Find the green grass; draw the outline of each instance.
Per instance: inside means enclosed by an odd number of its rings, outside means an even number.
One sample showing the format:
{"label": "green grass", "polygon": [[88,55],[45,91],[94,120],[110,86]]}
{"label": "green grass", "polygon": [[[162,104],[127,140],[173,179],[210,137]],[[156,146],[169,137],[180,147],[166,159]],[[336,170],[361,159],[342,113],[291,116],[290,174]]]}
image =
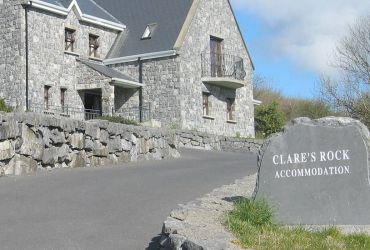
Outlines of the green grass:
{"label": "green grass", "polygon": [[103,117],[99,117],[99,119],[104,120],[106,120],[110,122],[124,124],[128,125],[132,125],[139,126],[139,125],[140,124],[135,121],[121,117],[117,116],[101,116]]}
{"label": "green grass", "polygon": [[227,222],[230,229],[238,239],[235,243],[247,249],[251,248],[256,250],[263,249],[305,249],[309,250],[334,249],[332,250],[342,249],[355,250],[370,249],[370,236],[363,234],[356,234],[344,235],[337,229],[332,227],[322,231],[312,232],[300,227],[289,229],[278,224],[274,218],[273,210],[265,200],[261,200],[251,201],[246,199],[240,201],[236,204],[235,209],[227,216]]}

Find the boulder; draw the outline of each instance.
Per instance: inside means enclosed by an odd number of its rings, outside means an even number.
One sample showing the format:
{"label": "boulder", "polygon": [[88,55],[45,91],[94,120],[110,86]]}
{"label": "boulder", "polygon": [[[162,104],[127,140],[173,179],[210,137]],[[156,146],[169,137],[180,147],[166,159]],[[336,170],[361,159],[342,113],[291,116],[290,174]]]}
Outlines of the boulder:
{"label": "boulder", "polygon": [[0,142],[0,161],[5,160],[11,159],[14,155],[15,154],[14,149],[10,141],[9,140],[5,140],[7,141]]}
{"label": "boulder", "polygon": [[78,149],[80,150],[84,148],[85,146],[84,134],[82,133],[74,133],[69,136],[68,141],[72,148],[73,149]]}
{"label": "boulder", "polygon": [[22,137],[23,143],[20,149],[20,154],[27,156],[32,156],[30,157],[36,160],[42,160],[44,149],[44,144],[42,138],[29,128],[27,125],[23,124],[22,127]]}

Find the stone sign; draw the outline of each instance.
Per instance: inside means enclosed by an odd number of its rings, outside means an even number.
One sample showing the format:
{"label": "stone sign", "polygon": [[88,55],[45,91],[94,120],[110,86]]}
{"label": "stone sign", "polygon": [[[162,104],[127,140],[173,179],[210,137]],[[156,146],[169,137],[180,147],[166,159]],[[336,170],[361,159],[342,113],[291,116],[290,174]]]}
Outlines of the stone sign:
{"label": "stone sign", "polygon": [[313,121],[307,118],[299,118],[286,127],[283,132],[270,137],[261,148],[259,156],[259,173],[255,193],[256,198],[265,198],[270,202],[280,222],[284,224],[325,225],[370,225],[370,187],[368,157],[368,144],[369,132],[365,126],[357,121],[347,118],[330,118]]}

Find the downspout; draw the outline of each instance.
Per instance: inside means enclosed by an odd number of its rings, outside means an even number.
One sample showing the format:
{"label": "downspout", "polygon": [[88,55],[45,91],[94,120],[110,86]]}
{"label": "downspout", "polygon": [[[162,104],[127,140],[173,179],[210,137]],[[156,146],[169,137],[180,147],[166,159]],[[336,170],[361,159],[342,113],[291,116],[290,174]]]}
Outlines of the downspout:
{"label": "downspout", "polygon": [[[143,90],[141,86],[139,89],[139,108],[140,122],[143,122]],[[142,83],[143,81],[143,63],[140,57],[138,59],[139,80],[139,83]]]}
{"label": "downspout", "polygon": [[28,10],[31,5],[32,7],[32,2],[29,2],[29,6],[28,4],[23,5],[23,6],[25,10],[25,48],[26,66],[26,70],[25,74],[26,82],[26,111],[28,111],[30,107],[29,106],[29,49],[28,42],[29,38],[28,31]]}

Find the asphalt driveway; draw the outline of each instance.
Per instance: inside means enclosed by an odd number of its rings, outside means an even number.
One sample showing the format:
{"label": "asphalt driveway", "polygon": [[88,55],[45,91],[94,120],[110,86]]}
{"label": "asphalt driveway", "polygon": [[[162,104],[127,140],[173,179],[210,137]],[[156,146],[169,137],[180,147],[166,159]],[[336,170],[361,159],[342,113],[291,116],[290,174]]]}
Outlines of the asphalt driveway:
{"label": "asphalt driveway", "polygon": [[234,180],[256,172],[256,156],[251,154],[243,154],[189,150],[183,150],[181,159],[174,160],[133,163],[117,167],[70,169],[58,170],[25,177],[8,177],[0,178],[0,249],[56,249],[89,249],[125,249],[129,250],[156,249],[156,240],[163,222],[171,210],[178,204],[187,202],[201,196],[217,187],[234,182]]}

